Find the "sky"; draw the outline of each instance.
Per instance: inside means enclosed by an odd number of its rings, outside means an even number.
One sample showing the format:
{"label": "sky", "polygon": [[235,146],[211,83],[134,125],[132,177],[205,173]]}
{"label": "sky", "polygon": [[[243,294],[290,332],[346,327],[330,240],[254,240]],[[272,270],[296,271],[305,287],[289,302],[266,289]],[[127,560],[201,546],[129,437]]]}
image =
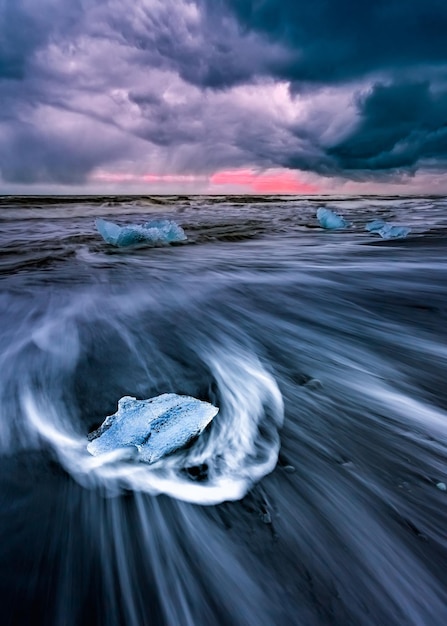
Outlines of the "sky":
{"label": "sky", "polygon": [[0,193],[144,193],[231,193],[346,194],[369,193],[447,193],[447,0],[199,0],[0,0]]}

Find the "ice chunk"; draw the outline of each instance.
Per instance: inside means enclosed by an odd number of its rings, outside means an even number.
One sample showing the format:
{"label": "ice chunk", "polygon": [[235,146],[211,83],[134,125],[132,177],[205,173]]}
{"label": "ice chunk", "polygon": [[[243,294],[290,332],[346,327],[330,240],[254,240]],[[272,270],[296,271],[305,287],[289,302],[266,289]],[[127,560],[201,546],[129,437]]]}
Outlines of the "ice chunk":
{"label": "ice chunk", "polygon": [[387,224],[386,226],[378,231],[378,233],[382,238],[387,239],[400,238],[404,238],[411,232],[411,228],[393,225]]}
{"label": "ice chunk", "polygon": [[379,234],[382,238],[387,239],[400,238],[404,238],[411,232],[410,228],[386,223],[381,220],[376,220],[369,223],[365,227],[368,231]]}
{"label": "ice chunk", "polygon": [[169,243],[186,240],[186,236],[183,229],[175,222],[171,220],[153,220],[144,224],[143,227],[147,233],[151,237],[156,241],[158,236],[161,240],[162,238],[164,242]]}
{"label": "ice chunk", "polygon": [[371,232],[377,232],[381,230],[382,228],[386,226],[385,222],[381,220],[375,220],[366,224],[365,229]]}
{"label": "ice chunk", "polygon": [[96,226],[99,232],[105,241],[115,246],[122,247],[145,245],[160,245],[187,240],[183,229],[175,222],[170,220],[155,220],[148,222],[143,225],[130,225],[122,227],[112,222],[101,219],[96,219]]}
{"label": "ice chunk", "polygon": [[317,211],[317,218],[320,224],[323,228],[330,229],[341,229],[350,226],[350,223],[336,213],[326,208],[320,207]]}
{"label": "ice chunk", "polygon": [[148,463],[152,463],[169,453],[181,448],[202,432],[218,412],[218,408],[208,403],[189,396],[182,396],[172,393],[161,395],[151,399],[140,401],[128,396],[121,398],[118,403],[118,411],[107,418],[99,429],[93,436],[99,435],[88,443],[87,450],[94,456],[132,447],[136,448],[136,456],[138,460]]}

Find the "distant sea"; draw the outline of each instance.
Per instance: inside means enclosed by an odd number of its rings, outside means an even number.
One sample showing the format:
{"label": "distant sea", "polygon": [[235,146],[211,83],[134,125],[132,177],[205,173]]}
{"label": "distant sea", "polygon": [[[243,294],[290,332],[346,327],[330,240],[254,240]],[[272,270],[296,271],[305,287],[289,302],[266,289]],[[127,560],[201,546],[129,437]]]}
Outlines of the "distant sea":
{"label": "distant sea", "polygon": [[[203,626],[447,625],[447,198],[439,197],[192,196],[128,197],[5,197],[0,197],[0,468],[0,594],[3,625]],[[128,460],[106,462],[87,453],[87,436],[115,411],[120,397],[151,398],[168,391],[213,402],[220,411],[197,442],[151,465]],[[95,217],[123,224],[140,224],[157,217],[176,221],[186,232],[187,241],[168,246],[122,249],[108,245],[95,229]],[[386,240],[364,229],[375,218],[412,229],[406,238]],[[328,207],[352,223],[348,229],[322,230],[316,217],[318,207]]]}

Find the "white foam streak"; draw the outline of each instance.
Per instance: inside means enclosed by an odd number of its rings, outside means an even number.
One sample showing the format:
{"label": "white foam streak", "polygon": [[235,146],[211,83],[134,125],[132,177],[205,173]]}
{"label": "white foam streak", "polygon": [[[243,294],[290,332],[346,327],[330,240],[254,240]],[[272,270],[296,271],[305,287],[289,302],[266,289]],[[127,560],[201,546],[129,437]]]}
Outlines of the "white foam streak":
{"label": "white foam streak", "polygon": [[[274,378],[266,371],[256,357],[238,350],[234,346],[226,351],[216,351],[208,360],[221,394],[222,404],[220,412],[211,425],[210,432],[204,435],[189,449],[167,457],[151,465],[133,462],[128,450],[120,450],[93,458],[86,450],[87,440],[72,430],[62,404],[56,408],[47,397],[36,398],[28,388],[22,398],[22,406],[27,426],[53,448],[63,466],[84,486],[101,486],[114,493],[124,488],[156,494],[163,493],[184,501],[207,505],[242,498],[252,484],[273,470],[276,464],[280,445],[278,432],[283,420],[283,400]],[[187,469],[202,464],[208,465],[208,481],[196,482],[185,473]]]}

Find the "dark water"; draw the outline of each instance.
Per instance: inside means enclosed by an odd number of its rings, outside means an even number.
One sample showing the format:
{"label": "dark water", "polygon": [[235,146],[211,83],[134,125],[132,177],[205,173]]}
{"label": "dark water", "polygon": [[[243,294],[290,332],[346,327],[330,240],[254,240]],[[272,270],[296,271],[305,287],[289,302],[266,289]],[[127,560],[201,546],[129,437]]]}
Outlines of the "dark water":
{"label": "dark water", "polygon": [[[0,209],[0,280],[1,284],[0,543],[2,624],[45,625],[268,625],[442,625],[447,623],[447,493],[441,489],[447,481],[447,198],[386,198],[322,199],[176,198],[2,199]],[[145,399],[168,391],[213,401],[221,409],[208,430],[194,445],[150,466],[128,462],[103,463],[86,452],[87,434],[116,409],[118,399],[126,394]],[[147,221],[148,215],[173,218],[184,228],[189,241],[172,247],[123,251],[109,248],[94,230],[94,217],[108,217],[120,223]],[[386,241],[364,231],[364,223],[376,217],[413,228],[406,240]],[[321,231],[314,215],[319,205],[335,209],[354,223],[348,231]]]}

